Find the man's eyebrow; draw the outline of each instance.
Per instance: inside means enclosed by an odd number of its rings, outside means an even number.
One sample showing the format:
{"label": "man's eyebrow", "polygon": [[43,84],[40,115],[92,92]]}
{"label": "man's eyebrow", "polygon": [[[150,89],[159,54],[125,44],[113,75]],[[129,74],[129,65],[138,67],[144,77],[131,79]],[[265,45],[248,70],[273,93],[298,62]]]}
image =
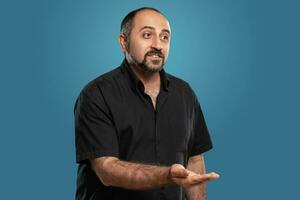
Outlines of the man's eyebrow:
{"label": "man's eyebrow", "polygon": [[139,31],[139,32],[143,30],[144,29],[150,29],[155,30],[155,28],[151,26],[143,26]]}
{"label": "man's eyebrow", "polygon": [[162,32],[168,32],[166,33],[170,34],[170,30],[166,29],[163,29]]}
{"label": "man's eyebrow", "polygon": [[[145,29],[148,29],[155,30],[155,28],[151,26],[144,26],[138,31],[140,32]],[[166,29],[162,29],[162,32],[168,32],[166,33],[170,34],[170,30]]]}

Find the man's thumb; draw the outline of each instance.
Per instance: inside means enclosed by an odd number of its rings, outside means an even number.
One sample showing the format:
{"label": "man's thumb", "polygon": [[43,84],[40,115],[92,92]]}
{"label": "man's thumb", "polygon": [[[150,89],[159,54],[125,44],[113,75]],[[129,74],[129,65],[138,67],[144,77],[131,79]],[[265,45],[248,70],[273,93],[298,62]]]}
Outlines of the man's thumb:
{"label": "man's thumb", "polygon": [[179,164],[173,164],[171,167],[171,176],[175,178],[184,178],[189,175],[188,174],[187,170],[184,168],[185,167]]}

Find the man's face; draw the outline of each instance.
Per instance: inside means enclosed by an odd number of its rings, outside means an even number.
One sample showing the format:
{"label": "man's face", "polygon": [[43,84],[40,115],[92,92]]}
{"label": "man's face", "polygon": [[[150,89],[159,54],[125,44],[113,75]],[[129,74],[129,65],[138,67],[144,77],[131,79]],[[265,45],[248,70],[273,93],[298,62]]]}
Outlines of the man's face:
{"label": "man's face", "polygon": [[134,18],[133,23],[132,29],[129,38],[126,52],[126,57],[129,62],[134,64],[140,67],[145,71],[150,72],[157,72],[161,70],[168,57],[170,42],[170,36],[171,32],[170,27],[168,22],[164,16],[154,11],[150,10],[144,10],[137,13]]}

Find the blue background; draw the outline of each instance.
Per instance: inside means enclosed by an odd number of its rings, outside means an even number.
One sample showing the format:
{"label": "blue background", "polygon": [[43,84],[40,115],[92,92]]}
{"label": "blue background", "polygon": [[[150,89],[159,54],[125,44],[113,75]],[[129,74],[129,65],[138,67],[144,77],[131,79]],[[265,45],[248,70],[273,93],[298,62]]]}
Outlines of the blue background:
{"label": "blue background", "polygon": [[208,184],[208,199],[231,199],[235,200],[272,199],[299,199],[299,133],[299,74],[300,18],[298,1],[237,0],[219,1],[142,1],[138,0],[124,1],[79,1],[69,0],[35,1],[31,0],[21,1],[1,1],[0,8],[1,35],[0,40],[1,83],[0,116],[1,129],[0,152],[1,159],[0,172],[0,199],[74,199],[76,174],[73,113],[75,99],[85,84],[96,77],[120,64],[123,58],[117,39],[121,20],[130,11],[141,6],[150,6],[160,9],[169,19],[173,33],[170,54],[165,71],[187,80],[194,89],[200,101],[214,144],[215,148],[206,154],[207,171],[215,171],[221,174],[221,179]]}

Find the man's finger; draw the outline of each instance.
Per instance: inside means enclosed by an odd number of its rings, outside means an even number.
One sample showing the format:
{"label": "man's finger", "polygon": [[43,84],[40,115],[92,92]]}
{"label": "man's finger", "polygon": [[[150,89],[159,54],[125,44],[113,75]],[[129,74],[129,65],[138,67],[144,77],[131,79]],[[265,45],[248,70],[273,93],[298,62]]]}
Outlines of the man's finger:
{"label": "man's finger", "polygon": [[204,174],[200,175],[202,174],[196,174],[192,176],[191,175],[191,180],[192,184],[196,184],[212,180],[218,179],[220,176],[217,174],[213,172],[212,173]]}

